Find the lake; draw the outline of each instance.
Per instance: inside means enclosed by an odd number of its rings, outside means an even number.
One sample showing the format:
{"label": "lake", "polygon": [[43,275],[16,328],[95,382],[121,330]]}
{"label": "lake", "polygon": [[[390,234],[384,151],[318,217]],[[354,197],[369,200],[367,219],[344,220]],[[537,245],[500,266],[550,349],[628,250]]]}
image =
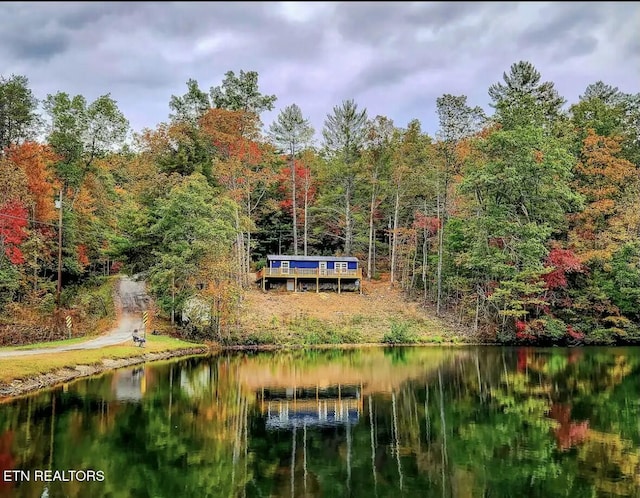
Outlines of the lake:
{"label": "lake", "polygon": [[0,498],[29,497],[117,498],[248,497],[400,497],[640,497],[640,348],[585,348],[409,347],[275,352],[237,352],[158,363],[115,371],[0,404]]}

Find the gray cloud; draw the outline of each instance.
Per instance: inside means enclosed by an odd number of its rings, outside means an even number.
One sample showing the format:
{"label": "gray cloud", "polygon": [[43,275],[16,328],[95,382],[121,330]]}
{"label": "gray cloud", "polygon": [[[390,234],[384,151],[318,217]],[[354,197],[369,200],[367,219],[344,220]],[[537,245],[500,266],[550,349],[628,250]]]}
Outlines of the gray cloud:
{"label": "gray cloud", "polygon": [[489,111],[487,90],[515,62],[526,59],[535,65],[545,81],[552,81],[569,103],[576,101],[587,85],[600,79],[627,92],[638,92],[640,56],[636,26],[640,25],[640,7],[637,3],[615,2],[578,3],[562,2],[219,2],[61,2],[54,3],[0,2],[0,74],[24,74],[38,98],[60,91],[83,95],[89,100],[110,92],[137,131],[167,119],[170,95],[184,94],[188,78],[195,78],[205,90],[220,84],[227,70],[258,70],[262,92],[278,96],[277,109],[262,116],[267,126],[281,108],[296,102],[319,133],[327,113],[344,99],[352,98],[372,116],[385,114],[401,127],[415,117],[422,122],[424,131],[434,135],[437,127],[436,98],[445,93],[466,94],[470,105],[480,105]]}
{"label": "gray cloud", "polygon": [[586,9],[582,3],[574,3],[567,5],[561,5],[555,9],[553,5],[548,5],[541,9],[539,18],[523,30],[518,42],[521,47],[532,46],[546,46],[560,42],[564,37],[585,32],[602,25],[605,20],[602,10],[603,6],[596,3]]}

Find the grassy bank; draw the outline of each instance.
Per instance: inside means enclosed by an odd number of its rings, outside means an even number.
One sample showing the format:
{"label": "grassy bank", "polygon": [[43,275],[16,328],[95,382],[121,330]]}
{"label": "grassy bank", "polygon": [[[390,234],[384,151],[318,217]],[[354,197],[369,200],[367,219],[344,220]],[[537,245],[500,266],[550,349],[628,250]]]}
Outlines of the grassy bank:
{"label": "grassy bank", "polygon": [[268,292],[252,289],[246,292],[240,312],[240,323],[236,330],[223,338],[223,345],[248,345],[303,346],[354,344],[455,344],[473,341],[468,332],[456,327],[445,320],[435,317],[432,311],[421,307],[418,303],[407,300],[398,289],[390,286],[388,282],[365,282],[363,293],[320,293],[310,292],[302,293]]}
{"label": "grassy bank", "polygon": [[174,356],[207,352],[207,347],[202,344],[196,344],[162,336],[149,336],[146,347],[140,348],[129,343],[90,350],[76,350],[0,358],[0,396],[11,396],[75,378],[105,371],[115,367]]}
{"label": "grassy bank", "polygon": [[355,315],[336,322],[330,322],[307,316],[298,317],[282,321],[274,316],[270,321],[252,329],[241,329],[223,338],[222,346],[299,346],[377,344],[459,344],[468,342],[464,335],[451,330],[436,321],[422,318],[390,318],[386,320],[371,321],[360,315]]}

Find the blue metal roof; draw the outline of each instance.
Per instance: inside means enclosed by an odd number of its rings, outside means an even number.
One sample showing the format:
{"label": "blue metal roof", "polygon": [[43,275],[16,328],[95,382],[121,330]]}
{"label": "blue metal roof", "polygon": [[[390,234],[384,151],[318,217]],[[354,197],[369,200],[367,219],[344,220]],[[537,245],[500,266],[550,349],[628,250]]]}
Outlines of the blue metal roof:
{"label": "blue metal roof", "polygon": [[270,261],[274,260],[283,261],[334,261],[357,262],[358,258],[350,256],[306,256],[284,255],[267,255],[267,260]]}

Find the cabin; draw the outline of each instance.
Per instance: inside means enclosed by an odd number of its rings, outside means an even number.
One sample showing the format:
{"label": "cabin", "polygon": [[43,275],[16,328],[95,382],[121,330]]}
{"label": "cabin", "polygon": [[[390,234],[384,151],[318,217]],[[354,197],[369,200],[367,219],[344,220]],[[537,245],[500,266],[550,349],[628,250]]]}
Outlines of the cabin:
{"label": "cabin", "polygon": [[344,256],[304,256],[282,255],[267,255],[267,266],[263,268],[256,274],[256,283],[264,290],[282,290],[296,292],[314,291],[318,293],[322,290],[335,291],[339,293],[346,291],[362,292],[361,286],[362,270],[359,266],[357,258]]}

